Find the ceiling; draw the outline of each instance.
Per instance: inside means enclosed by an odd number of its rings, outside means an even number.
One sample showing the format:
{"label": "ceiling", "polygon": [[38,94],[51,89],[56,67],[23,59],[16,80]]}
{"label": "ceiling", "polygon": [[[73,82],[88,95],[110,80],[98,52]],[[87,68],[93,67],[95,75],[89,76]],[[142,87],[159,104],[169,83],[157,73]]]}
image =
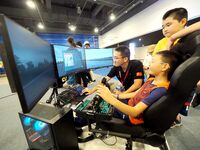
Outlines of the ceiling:
{"label": "ceiling", "polygon": [[[38,6],[34,9],[30,9],[26,4],[26,0],[0,0],[0,12],[11,18],[23,26],[34,32],[62,33],[92,34],[103,34],[127,19],[141,11],[152,4],[158,0],[33,0]],[[109,21],[109,15],[113,12],[116,16],[115,21]],[[37,26],[38,22],[44,23],[45,27],[44,29],[38,29]],[[76,31],[71,31],[69,28],[70,25],[76,25]],[[94,28],[98,27],[100,33],[94,33]]]}

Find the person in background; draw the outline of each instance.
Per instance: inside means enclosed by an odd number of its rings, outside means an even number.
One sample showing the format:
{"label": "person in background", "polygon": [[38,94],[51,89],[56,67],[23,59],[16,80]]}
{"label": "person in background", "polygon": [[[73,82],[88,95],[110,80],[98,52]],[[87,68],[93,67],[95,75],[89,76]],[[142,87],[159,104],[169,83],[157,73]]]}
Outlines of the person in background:
{"label": "person in background", "polygon": [[[77,83],[83,86],[83,87],[87,87],[88,83],[91,82],[90,74],[89,74],[87,70],[85,71],[83,71],[76,74]],[[81,41],[77,41],[76,43],[76,47],[78,48],[82,48],[82,44]]]}
{"label": "person in background", "polygon": [[76,48],[76,45],[74,41],[73,37],[68,37],[67,41],[68,45],[72,48]]}
{"label": "person in background", "polygon": [[89,49],[90,48],[90,44],[89,41],[85,41],[83,45],[84,45],[84,48]]}
{"label": "person in background", "polygon": [[[88,79],[88,82],[94,82],[97,80],[93,79],[92,73],[93,74],[92,70],[88,69],[89,70],[85,71],[85,74]],[[85,49],[90,49],[90,45],[89,41],[85,41],[83,45]]]}
{"label": "person in background", "polygon": [[147,78],[148,80],[149,74],[148,73],[149,67],[151,63],[152,59],[152,53],[154,50],[156,45],[154,44],[153,44],[149,46],[148,45],[147,54],[145,57],[143,62],[143,66],[145,74],[145,79],[146,77],[145,82]]}
{"label": "person in background", "polygon": [[[63,85],[63,87],[68,87],[68,85],[73,85],[77,84],[77,79],[75,74],[71,74],[73,75],[68,75],[68,79]],[[69,36],[71,37],[68,37],[67,42],[70,47],[69,49],[74,49],[75,51],[76,45],[74,41],[73,37]]]}
{"label": "person in background", "polygon": [[82,48],[82,44],[81,41],[77,41],[76,44],[77,49],[78,48]]}

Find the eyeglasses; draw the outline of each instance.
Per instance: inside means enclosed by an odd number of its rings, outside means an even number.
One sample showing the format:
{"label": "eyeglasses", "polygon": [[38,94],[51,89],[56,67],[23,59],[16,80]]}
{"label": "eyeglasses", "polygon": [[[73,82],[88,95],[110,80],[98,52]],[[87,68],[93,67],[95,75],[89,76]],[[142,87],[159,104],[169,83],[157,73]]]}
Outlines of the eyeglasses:
{"label": "eyeglasses", "polygon": [[121,59],[125,57],[114,57],[112,58],[116,60]]}

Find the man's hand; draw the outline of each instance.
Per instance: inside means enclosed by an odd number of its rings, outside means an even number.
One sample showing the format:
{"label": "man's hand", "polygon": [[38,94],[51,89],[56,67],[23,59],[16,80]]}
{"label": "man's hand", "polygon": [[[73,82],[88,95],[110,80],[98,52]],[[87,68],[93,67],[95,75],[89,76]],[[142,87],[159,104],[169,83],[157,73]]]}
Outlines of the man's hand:
{"label": "man's hand", "polygon": [[82,94],[89,95],[93,93],[93,91],[87,88],[86,87],[83,91],[82,89]]}

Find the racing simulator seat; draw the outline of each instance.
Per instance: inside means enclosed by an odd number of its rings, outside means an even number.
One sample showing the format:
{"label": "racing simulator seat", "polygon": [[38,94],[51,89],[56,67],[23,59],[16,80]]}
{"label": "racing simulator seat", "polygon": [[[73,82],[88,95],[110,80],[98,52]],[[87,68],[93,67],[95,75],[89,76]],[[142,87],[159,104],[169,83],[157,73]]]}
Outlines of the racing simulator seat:
{"label": "racing simulator seat", "polygon": [[176,69],[171,79],[170,85],[168,91],[168,95],[162,97],[157,101],[150,106],[144,113],[144,120],[145,124],[137,127],[141,134],[138,136],[135,129],[131,126],[126,124],[124,120],[116,119],[118,118],[113,118],[109,121],[101,121],[97,123],[104,128],[100,129],[96,128],[92,129],[89,122],[89,128],[91,132],[98,133],[107,134],[121,137],[127,139],[126,150],[132,150],[132,141],[136,141],[156,147],[158,147],[163,150],[167,150],[168,148],[164,134],[166,130],[168,130],[174,121],[177,115],[180,111],[184,103],[190,95],[194,89],[197,83],[200,79],[200,31],[198,31],[188,35],[182,38],[177,46],[172,50],[182,55],[185,61]]}

